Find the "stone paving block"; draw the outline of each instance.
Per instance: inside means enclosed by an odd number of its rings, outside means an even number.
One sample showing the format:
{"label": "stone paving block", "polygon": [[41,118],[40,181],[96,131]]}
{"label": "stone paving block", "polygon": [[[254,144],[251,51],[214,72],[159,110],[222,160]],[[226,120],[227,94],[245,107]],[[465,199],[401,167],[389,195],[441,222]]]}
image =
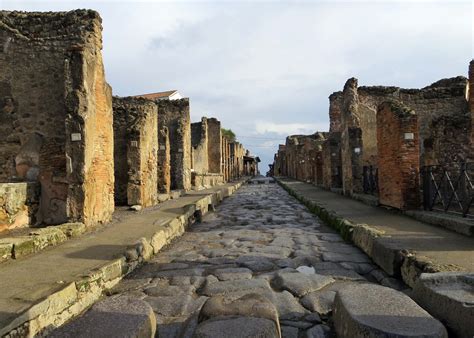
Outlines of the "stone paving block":
{"label": "stone paving block", "polygon": [[301,299],[301,304],[311,311],[316,312],[322,315],[325,315],[332,311],[332,309],[336,293],[336,291],[324,290],[313,292],[308,294]]}
{"label": "stone paving block", "polygon": [[330,329],[328,326],[324,325],[316,325],[305,332],[304,338],[330,338],[331,336]]}
{"label": "stone paving block", "polygon": [[335,281],[333,278],[326,276],[318,275],[320,274],[308,275],[297,272],[293,273],[289,272],[285,272],[281,273],[278,273],[273,281],[274,286],[280,289],[288,290],[296,296],[300,297],[310,292],[316,291],[331,283]]}
{"label": "stone paving block", "polygon": [[206,284],[201,293],[207,296],[212,296],[225,293],[233,293],[238,292],[255,293],[266,292],[271,291],[270,285],[266,280],[262,279],[251,279],[249,280],[237,280],[218,282],[210,284]]}
{"label": "stone paving block", "polygon": [[413,290],[413,298],[422,306],[433,315],[445,323],[453,331],[460,337],[472,338],[474,335],[474,273],[443,272],[430,274],[426,273],[421,274]]}
{"label": "stone paving block", "polygon": [[130,338],[134,337],[139,338],[154,338],[156,330],[156,321],[155,316],[151,308],[146,302],[128,297],[120,296],[115,296],[106,299],[98,303],[82,316],[55,330],[48,337],[56,338],[73,337],[85,338],[96,337],[117,337]]}
{"label": "stone paving block", "polygon": [[190,295],[182,294],[183,295],[169,296],[148,296],[144,299],[152,308],[155,313],[160,316],[177,317],[190,314],[200,309],[207,299],[207,297],[199,297],[196,299]]}
{"label": "stone paving block", "polygon": [[250,269],[246,268],[224,268],[222,269],[217,269],[213,271],[213,273],[219,280],[224,281],[230,280],[247,279],[251,279],[252,277],[252,272]]}
{"label": "stone paving block", "polygon": [[287,291],[281,292],[273,292],[270,294],[264,294],[264,296],[269,297],[269,299],[276,307],[278,311],[279,317],[282,320],[286,319],[291,320],[300,319],[304,317],[309,314],[309,311],[305,309],[291,293]]}
{"label": "stone paving block", "polygon": [[283,338],[298,338],[299,330],[298,328],[289,326],[282,326],[281,329],[281,334]]}
{"label": "stone paving block", "polygon": [[388,337],[392,338],[413,337],[448,338],[447,332],[442,324],[419,306],[410,298],[401,292],[375,284],[351,284],[339,290],[336,295],[333,313],[333,321],[337,335],[342,338],[349,337],[353,338],[360,337]]}
{"label": "stone paving block", "polygon": [[194,335],[194,338],[213,338],[222,337],[245,338],[273,338],[280,337],[280,333],[274,322],[270,320],[262,318],[246,317],[239,317],[235,318],[223,318],[202,322],[197,328]]}

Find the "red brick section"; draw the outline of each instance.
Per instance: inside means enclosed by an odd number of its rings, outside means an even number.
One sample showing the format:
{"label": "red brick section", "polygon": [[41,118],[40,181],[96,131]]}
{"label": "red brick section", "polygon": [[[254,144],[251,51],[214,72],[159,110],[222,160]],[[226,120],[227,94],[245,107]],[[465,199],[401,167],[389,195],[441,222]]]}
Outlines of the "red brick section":
{"label": "red brick section", "polygon": [[419,192],[419,173],[420,163],[419,165],[420,152],[419,147],[418,118],[414,111],[397,102],[384,102],[379,107],[377,117],[377,132],[379,181],[379,199],[381,204],[401,209],[410,209],[419,207],[420,203]]}

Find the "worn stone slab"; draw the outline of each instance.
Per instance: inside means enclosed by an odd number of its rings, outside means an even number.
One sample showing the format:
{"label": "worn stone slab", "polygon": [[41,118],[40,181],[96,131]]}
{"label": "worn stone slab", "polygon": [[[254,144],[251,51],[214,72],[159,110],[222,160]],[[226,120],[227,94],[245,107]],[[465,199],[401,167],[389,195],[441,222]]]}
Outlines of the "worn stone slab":
{"label": "worn stone slab", "polygon": [[280,320],[298,320],[308,315],[309,311],[305,309],[291,293],[287,291],[283,291],[281,292],[273,292],[268,295],[265,294],[274,305],[276,306]]}
{"label": "worn stone slab", "polygon": [[82,316],[55,330],[48,337],[56,338],[73,337],[82,337],[86,338],[95,337],[101,337],[154,338],[156,330],[156,319],[152,309],[146,302],[129,297],[121,296],[115,296],[106,299],[98,303]]}
{"label": "worn stone slab", "polygon": [[296,296],[301,297],[308,293],[318,290],[331,283],[335,281],[332,277],[324,276],[318,274],[308,275],[298,272],[293,273],[289,272],[284,272],[282,273],[278,273],[273,281],[273,283],[277,288],[287,290]]}
{"label": "worn stone slab", "polygon": [[413,298],[428,311],[437,318],[441,320],[453,331],[460,337],[468,337],[470,338],[474,336],[474,273],[467,274],[455,272],[443,272],[430,274],[422,273],[413,290]]}
{"label": "worn stone slab", "polygon": [[207,300],[202,309],[200,314],[200,318],[205,319],[210,319],[220,317],[232,316],[264,318],[273,321],[277,328],[279,329],[279,323],[278,312],[274,304],[265,297],[256,293],[250,293],[243,296],[223,295],[215,296]]}
{"label": "worn stone slab", "polygon": [[211,284],[207,283],[203,289],[201,293],[207,296],[212,296],[225,293],[233,293],[240,292],[253,293],[266,292],[271,291],[270,285],[266,280],[262,279],[248,279],[246,280],[234,280],[230,281],[216,282]]}
{"label": "worn stone slab", "polygon": [[252,272],[250,269],[246,268],[224,268],[222,269],[217,269],[213,271],[213,273],[218,279],[222,281],[233,280],[244,279],[248,279],[252,278]]}
{"label": "worn stone slab", "polygon": [[148,296],[144,299],[151,307],[155,313],[161,316],[176,317],[190,314],[200,309],[207,299],[207,297],[199,297],[196,299],[190,295],[183,294],[176,296]]}
{"label": "worn stone slab", "polygon": [[433,337],[448,338],[447,332],[443,325],[418,305],[410,298],[401,292],[375,284],[357,284],[353,283],[339,290],[336,294],[333,313],[334,326],[338,337],[388,337],[398,338],[407,337]]}
{"label": "worn stone slab", "polygon": [[264,318],[244,317],[228,318],[224,318],[206,321],[199,324],[194,334],[194,338],[213,338],[222,337],[245,338],[272,338],[279,337],[280,333],[274,322]]}

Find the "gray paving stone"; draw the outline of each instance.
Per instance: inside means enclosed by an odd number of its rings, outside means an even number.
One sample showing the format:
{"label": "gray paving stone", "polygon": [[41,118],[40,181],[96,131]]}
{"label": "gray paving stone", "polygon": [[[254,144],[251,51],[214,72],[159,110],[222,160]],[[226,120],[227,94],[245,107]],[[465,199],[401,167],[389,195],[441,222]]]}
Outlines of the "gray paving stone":
{"label": "gray paving stone", "polygon": [[345,254],[330,252],[325,252],[321,255],[324,261],[335,262],[343,262],[364,263],[370,263],[369,259],[366,255],[361,253],[357,254]]}
{"label": "gray paving stone", "polygon": [[279,331],[274,322],[270,320],[262,318],[246,317],[239,317],[235,318],[223,318],[212,320],[210,320],[200,323],[195,332],[194,337],[197,338],[215,338],[222,337],[245,338],[274,338],[279,337]]}
{"label": "gray paving stone", "polygon": [[269,296],[271,297],[270,301],[276,306],[280,320],[286,319],[291,320],[298,320],[304,317],[309,314],[309,311],[305,309],[291,293],[287,291],[281,292],[272,292]]}
{"label": "gray paving stone", "polygon": [[53,331],[48,337],[59,338],[70,337],[91,338],[89,337],[146,338],[154,338],[156,330],[156,319],[152,309],[146,302],[128,297],[120,296],[113,296],[102,301],[96,304],[82,316]]}
{"label": "gray paving stone", "polygon": [[225,268],[223,269],[217,269],[213,271],[213,273],[219,280],[224,281],[232,280],[245,279],[251,279],[252,277],[252,272],[250,269],[246,268]]}
{"label": "gray paving stone", "polygon": [[311,275],[307,275],[298,272],[294,273],[288,272],[283,273],[278,273],[273,281],[273,283],[277,288],[287,290],[296,296],[301,297],[308,293],[318,290],[331,283],[335,281],[332,277],[324,276],[317,274]]}
{"label": "gray paving stone", "polygon": [[312,312],[316,312],[322,315],[325,315],[332,311],[334,300],[336,293],[335,291],[330,291],[322,290],[314,292],[308,294],[301,299],[301,304]]}
{"label": "gray paving stone", "polygon": [[395,338],[410,337],[448,337],[446,330],[442,324],[419,306],[410,298],[401,292],[375,284],[354,284],[342,288],[337,292],[334,305],[333,318],[334,326],[338,337],[391,337]]}
{"label": "gray paving stone", "polygon": [[160,316],[177,317],[190,314],[200,309],[207,299],[207,297],[199,297],[196,299],[189,295],[185,295],[181,296],[161,296],[157,297],[149,296],[144,299],[152,308],[155,313]]}
{"label": "gray paving stone", "polygon": [[210,296],[226,293],[244,292],[251,293],[256,293],[268,291],[271,291],[270,285],[266,280],[262,279],[248,279],[244,280],[238,280],[226,281],[218,282],[210,284],[206,284],[201,292],[203,295]]}
{"label": "gray paving stone", "polygon": [[290,326],[281,326],[281,334],[282,338],[298,338],[299,330],[298,328]]}
{"label": "gray paving stone", "polygon": [[331,331],[329,327],[325,325],[316,325],[306,331],[304,337],[307,338],[327,338],[331,337]]}

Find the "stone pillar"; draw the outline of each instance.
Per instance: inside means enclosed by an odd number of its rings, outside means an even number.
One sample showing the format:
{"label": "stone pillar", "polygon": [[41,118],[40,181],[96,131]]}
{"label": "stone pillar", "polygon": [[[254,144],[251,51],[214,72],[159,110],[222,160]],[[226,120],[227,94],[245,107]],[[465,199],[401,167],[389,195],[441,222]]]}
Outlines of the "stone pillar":
{"label": "stone pillar", "polygon": [[191,123],[191,132],[192,154],[192,167],[195,173],[202,174],[207,174],[209,171],[208,150],[209,146],[208,142],[209,140],[208,135],[208,120],[206,117],[202,117],[201,122]]}
{"label": "stone pillar", "polygon": [[169,132],[167,127],[164,125],[158,133],[159,150],[158,151],[158,180],[157,184],[158,188],[158,192],[164,194],[169,194],[171,184],[170,149]]}
{"label": "stone pillar", "polygon": [[474,60],[472,60],[469,65],[469,99],[468,97],[469,103],[469,107],[471,115],[471,149],[474,149]]}
{"label": "stone pillar", "polygon": [[116,203],[132,205],[139,205],[146,207],[157,204],[157,195],[158,135],[157,106],[152,102],[144,99],[132,98],[122,98],[114,97],[113,101],[114,119],[114,155]]}
{"label": "stone pillar", "polygon": [[189,98],[184,98],[177,100],[161,100],[157,101],[159,117],[159,126],[160,130],[165,126],[168,128],[170,144],[171,183],[171,189],[176,190],[191,190],[191,135],[190,112]]}
{"label": "stone pillar", "polygon": [[209,172],[212,173],[222,173],[221,169],[222,155],[222,143],[221,122],[214,118],[210,118],[207,120],[208,128],[208,150]]}
{"label": "stone pillar", "polygon": [[418,118],[414,111],[410,109],[398,102],[384,102],[379,107],[377,115],[378,168],[379,200],[381,204],[404,210],[418,208],[420,205],[420,181],[419,179],[420,159]]}
{"label": "stone pillar", "polygon": [[342,123],[341,119],[343,99],[343,93],[339,91],[340,92],[335,92],[329,96],[329,110],[330,128],[329,132],[340,132],[341,130],[341,123]]}

